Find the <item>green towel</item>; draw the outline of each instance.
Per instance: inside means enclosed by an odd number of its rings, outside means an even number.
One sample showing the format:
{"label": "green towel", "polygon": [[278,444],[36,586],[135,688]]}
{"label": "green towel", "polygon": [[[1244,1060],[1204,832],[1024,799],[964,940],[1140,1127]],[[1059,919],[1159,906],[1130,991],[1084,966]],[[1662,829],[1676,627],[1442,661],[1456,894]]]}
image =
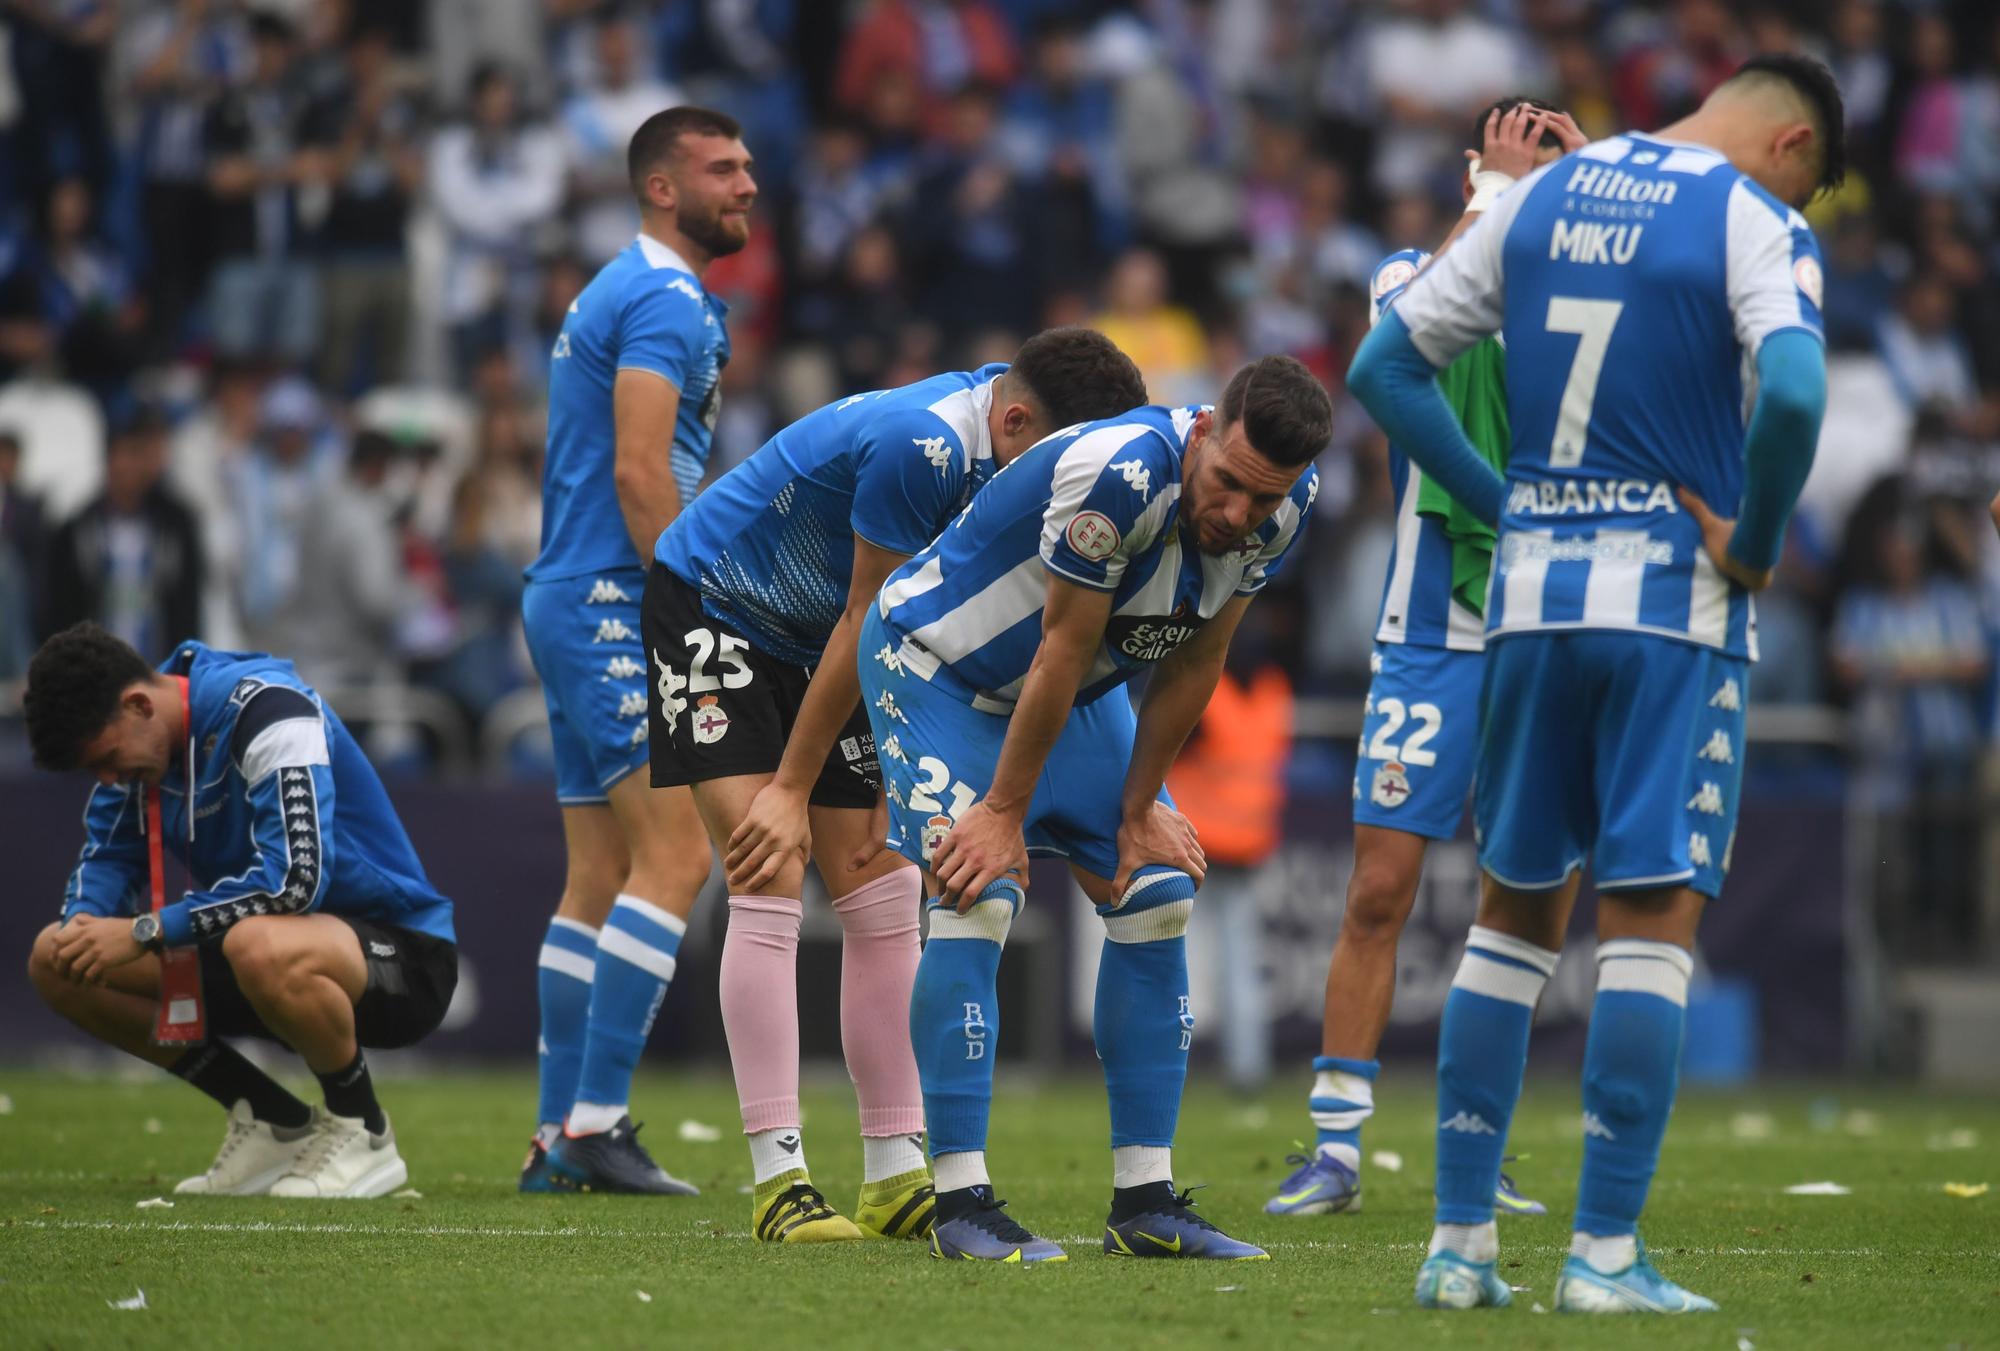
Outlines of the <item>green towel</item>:
{"label": "green towel", "polygon": [[[1438,383],[1476,450],[1497,473],[1505,476],[1510,440],[1506,398],[1504,347],[1491,336],[1470,349],[1437,375]],[[1420,480],[1417,513],[1439,520],[1452,545],[1452,598],[1482,618],[1496,532],[1425,476]]]}

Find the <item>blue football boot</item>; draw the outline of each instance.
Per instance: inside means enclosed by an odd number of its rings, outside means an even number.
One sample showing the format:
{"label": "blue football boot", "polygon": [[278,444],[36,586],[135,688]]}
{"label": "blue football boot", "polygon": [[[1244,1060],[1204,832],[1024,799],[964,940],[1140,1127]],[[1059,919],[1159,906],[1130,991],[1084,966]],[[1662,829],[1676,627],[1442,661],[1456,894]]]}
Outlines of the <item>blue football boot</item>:
{"label": "blue football boot", "polygon": [[540,1139],[536,1138],[531,1143],[531,1149],[525,1160],[520,1174],[518,1190],[523,1193],[547,1193],[559,1190],[551,1178],[548,1165],[548,1150]]}
{"label": "blue football boot", "polygon": [[1264,1207],[1267,1214],[1298,1216],[1358,1212],[1361,1207],[1361,1189],[1357,1172],[1326,1154],[1316,1152],[1311,1155],[1294,1154],[1287,1157],[1286,1163],[1299,1165]]}
{"label": "blue football boot", "polygon": [[561,1135],[547,1154],[547,1168],[553,1190],[604,1193],[680,1196],[699,1196],[699,1189],[666,1173],[636,1140],[638,1127],[625,1115],[608,1131],[580,1136]]}
{"label": "blue football boot", "polygon": [[1235,1240],[1195,1213],[1190,1190],[1177,1193],[1169,1192],[1169,1199],[1157,1206],[1121,1221],[1107,1220],[1103,1250],[1111,1256],[1149,1258],[1190,1258],[1233,1261],[1268,1261],[1269,1253],[1253,1245]]}
{"label": "blue football boot", "polygon": [[930,1233],[930,1247],[933,1258],[952,1260],[984,1260],[1018,1265],[1067,1262],[1067,1253],[1056,1243],[1037,1237],[1004,1213],[1005,1202],[994,1198],[990,1186],[977,1186],[972,1189],[976,1205],[971,1212],[947,1218],[939,1212]]}
{"label": "blue football boot", "polygon": [[1449,1249],[1429,1256],[1419,1270],[1415,1288],[1415,1303],[1424,1308],[1460,1310],[1482,1307],[1505,1307],[1511,1303],[1512,1294],[1509,1284],[1497,1274],[1497,1261],[1474,1262]]}
{"label": "blue football boot", "polygon": [[[1494,1198],[1496,1213],[1520,1216],[1539,1216],[1548,1213],[1545,1205],[1520,1193],[1510,1175],[1503,1171],[1500,1175]],[[1514,1156],[1507,1156],[1502,1164],[1514,1161]]]}
{"label": "blue football boot", "polygon": [[1622,1271],[1608,1276],[1597,1271],[1581,1258],[1572,1255],[1565,1260],[1556,1288],[1554,1308],[1559,1312],[1611,1314],[1630,1313],[1682,1314],[1718,1311],[1717,1304],[1668,1280],[1652,1266],[1642,1241],[1638,1243],[1634,1262]]}

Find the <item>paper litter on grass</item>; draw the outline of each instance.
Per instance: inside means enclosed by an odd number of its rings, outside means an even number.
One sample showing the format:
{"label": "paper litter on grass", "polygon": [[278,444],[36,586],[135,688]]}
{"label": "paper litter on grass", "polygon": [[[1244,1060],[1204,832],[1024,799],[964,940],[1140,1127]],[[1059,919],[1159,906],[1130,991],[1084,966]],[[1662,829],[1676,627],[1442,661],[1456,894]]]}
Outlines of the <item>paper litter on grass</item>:
{"label": "paper litter on grass", "polygon": [[1739,1141],[1761,1141],[1771,1139],[1775,1133],[1775,1121],[1770,1115],[1762,1112],[1739,1112],[1732,1116],[1729,1129],[1732,1136]]}
{"label": "paper litter on grass", "polygon": [[647,1303],[652,1302],[653,1297],[646,1291],[641,1290],[635,1292],[639,1301]]}
{"label": "paper litter on grass", "polygon": [[1851,1194],[1851,1189],[1836,1182],[1827,1181],[1794,1184],[1783,1189],[1787,1195],[1809,1195],[1842,1196]]}
{"label": "paper litter on grass", "polygon": [[134,1296],[119,1300],[106,1300],[107,1306],[114,1309],[131,1311],[144,1310],[148,1307],[144,1289],[136,1289]]}
{"label": "paper litter on grass", "polygon": [[1402,1171],[1404,1161],[1400,1153],[1384,1150],[1377,1150],[1368,1157],[1371,1166],[1386,1172],[1394,1173]]}
{"label": "paper litter on grass", "polygon": [[161,1134],[163,1130],[163,1123],[157,1117],[148,1117],[143,1123],[144,1132],[151,1135]]}
{"label": "paper litter on grass", "polygon": [[722,1135],[720,1129],[712,1125],[691,1119],[684,1119],[679,1123],[678,1134],[680,1141],[695,1143],[711,1143],[719,1141]]}
{"label": "paper litter on grass", "polygon": [[1934,1151],[1961,1150],[1977,1148],[1979,1140],[1978,1132],[1968,1128],[1958,1128],[1948,1132],[1932,1134],[1926,1139],[1926,1148]]}
{"label": "paper litter on grass", "polygon": [[390,1194],[392,1199],[422,1199],[424,1193],[414,1188],[406,1188]]}
{"label": "paper litter on grass", "polygon": [[10,1095],[4,1094],[0,1094],[0,1115],[10,1115],[14,1110],[14,1104]]}
{"label": "paper litter on grass", "polygon": [[1218,1293],[1227,1293],[1240,1291],[1244,1288],[1239,1285],[1225,1285],[1214,1289]]}
{"label": "paper litter on grass", "polygon": [[1977,1184],[1957,1182],[1946,1182],[1943,1189],[1946,1194],[1963,1199],[1972,1199],[1985,1194],[1990,1190],[1989,1184],[1982,1182]]}
{"label": "paper litter on grass", "polygon": [[139,1209],[158,1208],[173,1208],[175,1203],[162,1197],[154,1197],[137,1202],[135,1208]]}

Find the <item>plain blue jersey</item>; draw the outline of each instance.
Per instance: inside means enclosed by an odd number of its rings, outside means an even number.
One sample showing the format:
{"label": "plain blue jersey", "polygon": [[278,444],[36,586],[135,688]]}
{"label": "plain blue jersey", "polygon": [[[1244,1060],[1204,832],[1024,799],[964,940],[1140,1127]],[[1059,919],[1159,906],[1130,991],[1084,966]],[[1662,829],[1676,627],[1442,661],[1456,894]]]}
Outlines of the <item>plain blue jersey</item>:
{"label": "plain blue jersey", "polygon": [[694,498],[705,472],[719,408],[719,378],[731,352],[725,324],[727,306],[707,294],[688,266],[672,249],[644,234],[605,265],[572,303],[551,355],[540,554],[526,573],[530,580],[547,581],[640,567],[620,507],[614,482],[615,446],[613,383],[619,369],[643,370],[665,377],[680,392],[673,444],[665,448],[683,505]]}
{"label": "plain blue jersey", "polygon": [[[1388,457],[1395,507],[1395,524],[1376,633],[1377,642],[1477,652],[1484,647],[1484,620],[1453,597],[1453,545],[1441,519],[1418,512],[1423,474],[1397,445],[1390,443]],[[1427,251],[1403,248],[1387,256],[1377,266],[1370,279],[1371,325],[1395,302],[1433,256]]]}
{"label": "plain blue jersey", "polygon": [[1318,491],[1317,471],[1309,467],[1271,518],[1224,556],[1203,555],[1181,521],[1182,461],[1200,407],[1148,407],[1055,433],[1001,469],[936,541],[890,576],[877,602],[888,633],[902,641],[896,659],[918,675],[995,712],[1013,706],[1040,642],[1049,576],[1114,595],[1113,609],[1099,653],[1079,685],[1076,704],[1092,701],[1178,648],[1233,597],[1259,591],[1301,533]]}
{"label": "plain blue jersey", "polygon": [[[391,924],[454,942],[451,904],[432,887],[374,769],[338,717],[298,678],[290,663],[260,654],[222,652],[187,641],[159,669],[188,679],[189,741],[160,784],[163,847],[186,866],[192,891],[161,912],[166,944],[218,943],[235,923],[250,916],[322,912]],[[151,903],[143,794],[136,784],[94,787],[85,812],[86,842],[65,890],[63,914],[125,915]]]}
{"label": "plain blue jersey", "polygon": [[1580,629],[1643,631],[1755,659],[1754,614],[1749,594],[1719,573],[1702,547],[1699,526],[1676,501],[1675,487],[1688,486],[1723,515],[1734,515],[1744,492],[1745,417],[1755,398],[1755,361],[1761,345],[1774,334],[1794,330],[1821,337],[1819,249],[1807,222],[1708,148],[1632,133],[1593,144],[1525,178],[1410,286],[1394,308],[1422,356],[1440,369],[1483,336],[1500,330],[1506,340],[1512,449],[1487,615],[1489,636]]}
{"label": "plain blue jersey", "polygon": [[932,542],[991,474],[993,461],[988,425],[994,382],[1008,367],[996,363],[975,371],[947,373],[897,389],[858,394],[825,406],[785,428],[688,505],[657,541],[655,559],[702,593],[705,612],[738,628],[764,650],[794,665],[815,666],[847,602],[855,536],[896,554],[914,555]]}

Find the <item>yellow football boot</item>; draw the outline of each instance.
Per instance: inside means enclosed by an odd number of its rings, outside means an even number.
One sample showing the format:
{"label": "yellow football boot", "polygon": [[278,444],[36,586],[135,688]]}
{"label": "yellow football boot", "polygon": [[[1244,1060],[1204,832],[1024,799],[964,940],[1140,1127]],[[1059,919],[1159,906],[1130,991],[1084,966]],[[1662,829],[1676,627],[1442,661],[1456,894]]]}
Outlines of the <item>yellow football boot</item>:
{"label": "yellow football boot", "polygon": [[753,1196],[752,1233],[759,1241],[775,1243],[805,1243],[859,1240],[865,1235],[854,1223],[837,1213],[811,1184],[805,1169],[794,1169],[758,1185]]}
{"label": "yellow football boot", "polygon": [[925,1169],[920,1169],[864,1185],[856,1208],[855,1223],[867,1238],[924,1240],[931,1232],[935,1211],[935,1195],[931,1176]]}

